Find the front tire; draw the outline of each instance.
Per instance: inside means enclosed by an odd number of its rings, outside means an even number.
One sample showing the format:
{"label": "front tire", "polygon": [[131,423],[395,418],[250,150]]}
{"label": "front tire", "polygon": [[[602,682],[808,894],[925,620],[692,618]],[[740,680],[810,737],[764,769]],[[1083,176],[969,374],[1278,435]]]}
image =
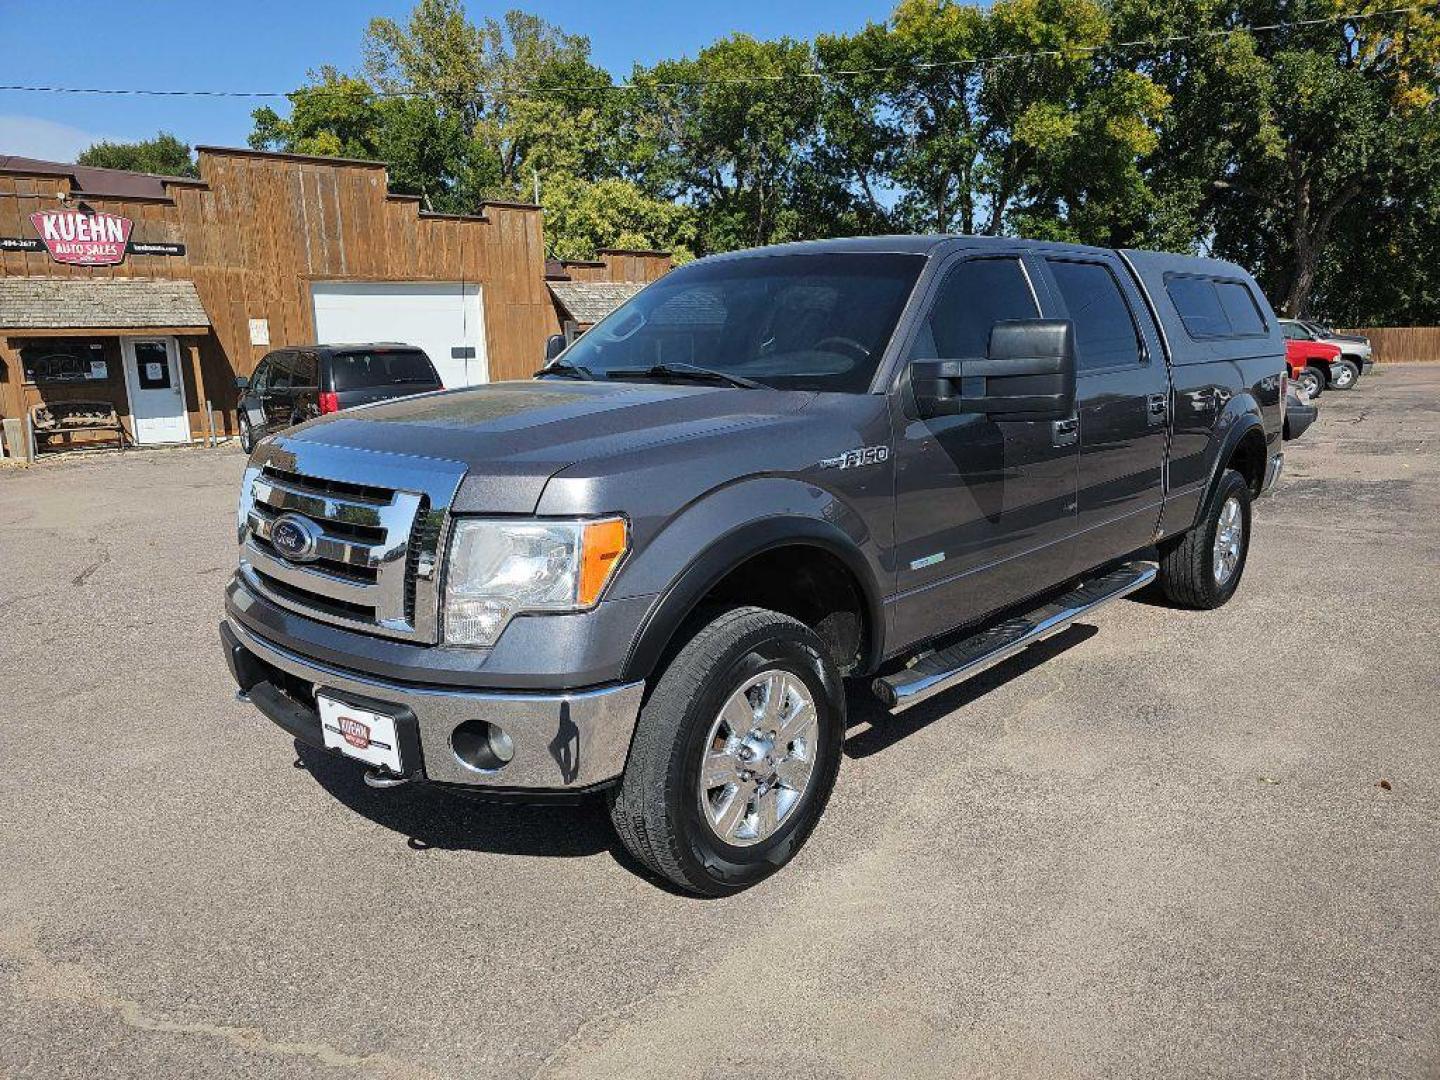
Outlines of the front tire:
{"label": "front tire", "polygon": [[1249,485],[1238,471],[1227,468],[1211,497],[1202,520],[1184,535],[1161,548],[1159,583],[1165,596],[1175,605],[1204,610],[1218,608],[1232,597],[1242,577],[1248,553],[1251,523],[1251,495]]}
{"label": "front tire", "polygon": [[247,455],[253,452],[255,443],[252,427],[248,418],[241,414],[239,421],[239,439],[241,448]]}
{"label": "front tire", "polygon": [[789,861],[803,846],[823,812],[838,773],[845,726],[845,701],[842,681],[821,639],[802,622],[764,608],[740,607],[722,612],[698,628],[665,667],[642,709],[621,783],[611,794],[611,817],[622,843],[641,863],[689,893],[711,897],[733,894],[760,881]]}
{"label": "front tire", "polygon": [[1340,390],[1349,390],[1354,388],[1360,376],[1360,371],[1356,364],[1346,358],[1336,362],[1332,368],[1330,384],[1333,389]]}
{"label": "front tire", "polygon": [[1310,400],[1314,400],[1320,396],[1326,384],[1326,377],[1318,368],[1307,366],[1296,378],[1296,382],[1306,393]]}

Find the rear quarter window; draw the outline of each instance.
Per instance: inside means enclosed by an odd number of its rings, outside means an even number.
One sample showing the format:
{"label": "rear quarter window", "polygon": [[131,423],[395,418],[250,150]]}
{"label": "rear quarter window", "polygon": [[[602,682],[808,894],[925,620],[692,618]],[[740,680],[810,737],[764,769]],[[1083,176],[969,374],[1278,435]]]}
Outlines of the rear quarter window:
{"label": "rear quarter window", "polygon": [[419,350],[377,350],[335,354],[330,359],[332,383],[335,392],[391,386],[439,386],[440,380],[427,356]]}

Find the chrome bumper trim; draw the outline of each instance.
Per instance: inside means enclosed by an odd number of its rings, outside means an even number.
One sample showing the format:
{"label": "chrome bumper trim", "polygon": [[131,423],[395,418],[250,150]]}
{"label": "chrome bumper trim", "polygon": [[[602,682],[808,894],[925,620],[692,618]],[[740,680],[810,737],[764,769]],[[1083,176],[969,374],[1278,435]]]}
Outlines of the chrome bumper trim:
{"label": "chrome bumper trim", "polygon": [[1284,453],[1276,453],[1270,458],[1261,489],[1261,494],[1268,492],[1278,480],[1283,470],[1284,460]]}
{"label": "chrome bumper trim", "polygon": [[[644,691],[642,681],[590,690],[530,694],[432,689],[404,686],[330,666],[299,655],[259,637],[232,617],[226,621],[240,643],[264,662],[307,682],[409,708],[417,718],[424,761],[424,777],[433,781],[482,787],[531,788],[548,790],[586,788],[613,779],[623,772]],[[496,771],[479,771],[463,763],[451,749],[451,732],[464,721],[479,718],[497,724],[509,734],[514,744],[514,759]]]}

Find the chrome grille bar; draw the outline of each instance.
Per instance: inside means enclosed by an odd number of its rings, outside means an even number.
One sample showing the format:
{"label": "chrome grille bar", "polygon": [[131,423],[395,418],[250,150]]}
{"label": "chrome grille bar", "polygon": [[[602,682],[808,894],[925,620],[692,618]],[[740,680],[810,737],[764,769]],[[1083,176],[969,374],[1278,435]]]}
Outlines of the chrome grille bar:
{"label": "chrome grille bar", "polygon": [[[341,448],[282,437],[259,447],[245,471],[237,524],[242,575],[253,589],[272,602],[315,619],[371,633],[429,643],[438,640],[437,568],[448,529],[448,509],[465,471],[462,463]],[[305,517],[319,534],[305,561],[287,559],[271,542],[276,519],[286,513]]]}

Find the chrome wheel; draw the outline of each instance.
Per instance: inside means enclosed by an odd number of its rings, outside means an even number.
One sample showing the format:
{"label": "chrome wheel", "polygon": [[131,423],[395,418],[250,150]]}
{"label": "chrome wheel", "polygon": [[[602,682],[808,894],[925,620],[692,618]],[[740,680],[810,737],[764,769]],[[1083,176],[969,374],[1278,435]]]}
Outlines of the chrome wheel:
{"label": "chrome wheel", "polygon": [[1213,552],[1213,573],[1216,584],[1222,586],[1228,582],[1233,575],[1239,562],[1243,540],[1244,522],[1239,500],[1232,495],[1222,506],[1216,528]]}
{"label": "chrome wheel", "polygon": [[1332,381],[1336,389],[1349,389],[1356,380],[1356,370],[1347,363],[1341,363],[1332,373]]}
{"label": "chrome wheel", "polygon": [[799,677],[787,671],[771,670],[750,677],[732,693],[712,725],[704,746],[698,796],[705,819],[718,839],[735,846],[750,846],[773,836],[799,805],[809,784],[819,745],[819,718],[811,693]]}

